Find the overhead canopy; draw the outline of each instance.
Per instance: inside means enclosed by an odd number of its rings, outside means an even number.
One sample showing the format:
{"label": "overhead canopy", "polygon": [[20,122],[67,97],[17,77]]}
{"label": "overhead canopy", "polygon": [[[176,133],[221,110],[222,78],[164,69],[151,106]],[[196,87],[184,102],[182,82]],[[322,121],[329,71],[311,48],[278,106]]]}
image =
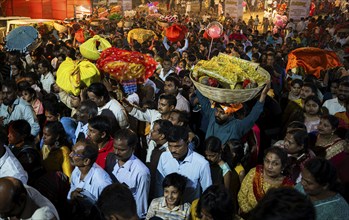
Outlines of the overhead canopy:
{"label": "overhead canopy", "polygon": [[74,17],[74,7],[78,7],[89,8],[91,4],[90,0],[7,0],[5,5],[6,11],[6,16],[25,16],[33,18],[45,18],[62,19],[67,18]]}

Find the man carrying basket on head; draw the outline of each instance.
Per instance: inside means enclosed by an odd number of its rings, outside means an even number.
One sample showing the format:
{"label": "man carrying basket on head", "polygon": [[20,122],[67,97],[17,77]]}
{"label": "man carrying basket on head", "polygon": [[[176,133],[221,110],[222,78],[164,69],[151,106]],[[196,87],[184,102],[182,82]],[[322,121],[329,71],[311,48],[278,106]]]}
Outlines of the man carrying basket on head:
{"label": "man carrying basket on head", "polygon": [[224,143],[231,139],[241,139],[253,126],[260,115],[262,113],[265,99],[270,88],[270,81],[263,90],[259,99],[254,106],[249,114],[242,120],[235,118],[233,113],[237,111],[243,107],[242,103],[236,104],[224,104],[216,103],[215,105],[211,105],[209,99],[205,97],[197,90],[196,93],[202,108],[203,117],[208,119],[208,126],[206,132],[206,138],[212,136],[216,136]]}

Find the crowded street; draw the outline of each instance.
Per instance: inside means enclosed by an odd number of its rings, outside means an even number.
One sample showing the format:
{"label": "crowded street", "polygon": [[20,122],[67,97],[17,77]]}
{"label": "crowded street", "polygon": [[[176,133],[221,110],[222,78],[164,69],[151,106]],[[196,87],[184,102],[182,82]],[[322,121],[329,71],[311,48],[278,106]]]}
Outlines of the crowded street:
{"label": "crowded street", "polygon": [[349,0],[209,0],[201,1],[171,0],[155,2],[140,0],[100,0],[28,1],[0,0],[0,159],[0,219],[25,219],[158,220],[349,220]]}

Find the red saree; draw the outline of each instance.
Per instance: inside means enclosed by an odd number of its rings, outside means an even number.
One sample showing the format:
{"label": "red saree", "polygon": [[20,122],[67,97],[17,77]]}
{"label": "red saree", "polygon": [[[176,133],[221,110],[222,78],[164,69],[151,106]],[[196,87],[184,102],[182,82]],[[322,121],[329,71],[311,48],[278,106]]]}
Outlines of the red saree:
{"label": "red saree", "polygon": [[[257,167],[256,165],[256,170],[255,175],[253,179],[253,191],[257,202],[261,200],[264,197],[265,193],[264,189],[263,188],[263,165],[258,165]],[[294,186],[294,182],[288,177],[284,177],[283,181],[280,186]]]}

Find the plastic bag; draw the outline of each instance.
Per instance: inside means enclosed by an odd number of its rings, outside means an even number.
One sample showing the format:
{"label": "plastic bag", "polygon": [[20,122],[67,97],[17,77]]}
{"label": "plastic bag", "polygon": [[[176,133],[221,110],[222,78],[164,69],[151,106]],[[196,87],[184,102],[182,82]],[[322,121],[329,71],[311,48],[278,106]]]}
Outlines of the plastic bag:
{"label": "plastic bag", "polygon": [[168,28],[166,28],[166,36],[170,42],[176,42],[181,41],[185,39],[185,35],[186,35],[188,31],[187,27],[180,25],[174,24]]}
{"label": "plastic bag", "polygon": [[95,82],[100,82],[100,73],[98,69],[94,64],[90,62],[85,60],[81,61],[74,61],[70,58],[66,58],[65,62],[62,62],[57,72],[57,77],[56,82],[59,87],[68,93],[72,94],[76,96],[80,94],[81,88],[87,87],[91,84]]}
{"label": "plastic bag", "polygon": [[[92,60],[97,60],[100,56],[100,52],[106,49],[111,47],[111,45],[107,40],[103,38],[98,35],[95,35],[84,43],[80,45],[80,52],[84,58],[86,58]],[[99,45],[97,49],[97,46],[97,42],[99,42]]]}

